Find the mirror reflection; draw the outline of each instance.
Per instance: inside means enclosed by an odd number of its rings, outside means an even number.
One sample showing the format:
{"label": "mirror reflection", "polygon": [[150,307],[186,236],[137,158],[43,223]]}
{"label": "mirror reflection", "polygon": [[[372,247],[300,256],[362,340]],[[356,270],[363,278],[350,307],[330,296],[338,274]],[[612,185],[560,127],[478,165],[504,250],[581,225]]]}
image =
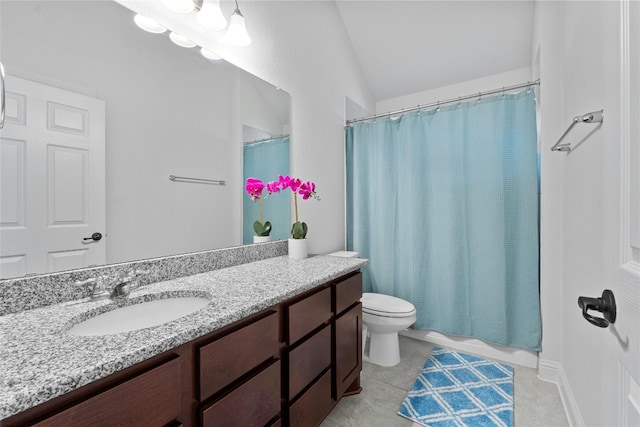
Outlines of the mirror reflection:
{"label": "mirror reflection", "polygon": [[[224,61],[208,61],[195,49],[183,49],[170,42],[168,36],[146,33],[133,24],[133,12],[112,1],[1,1],[0,6],[0,59],[7,73],[7,121],[1,133],[0,278],[4,278],[234,246],[243,243],[243,202],[245,198],[243,170],[243,141],[288,134],[290,95]],[[169,174],[197,180],[169,180]],[[225,181],[223,185],[201,180]]]}

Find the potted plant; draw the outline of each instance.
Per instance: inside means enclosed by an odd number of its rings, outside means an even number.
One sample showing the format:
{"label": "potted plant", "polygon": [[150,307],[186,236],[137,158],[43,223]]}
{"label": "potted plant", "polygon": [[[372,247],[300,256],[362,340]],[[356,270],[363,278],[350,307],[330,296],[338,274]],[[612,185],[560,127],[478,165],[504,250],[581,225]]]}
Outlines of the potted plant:
{"label": "potted plant", "polygon": [[259,220],[254,221],[253,226],[255,234],[253,239],[255,243],[267,242],[271,240],[270,234],[272,227],[271,223],[268,221],[265,222],[263,216],[263,211],[262,196],[265,186],[262,180],[251,177],[247,179],[245,187],[246,191],[253,201],[259,201]]}
{"label": "potted plant", "polygon": [[299,220],[298,211],[298,201],[297,196],[300,195],[304,201],[310,198],[320,199],[315,190],[315,183],[309,181],[305,182],[298,178],[292,178],[288,176],[282,176],[280,175],[277,182],[278,191],[289,188],[293,192],[295,220],[291,228],[291,238],[288,239],[289,249],[289,257],[299,259],[308,257],[308,252],[306,236],[308,231],[308,227],[306,223]]}

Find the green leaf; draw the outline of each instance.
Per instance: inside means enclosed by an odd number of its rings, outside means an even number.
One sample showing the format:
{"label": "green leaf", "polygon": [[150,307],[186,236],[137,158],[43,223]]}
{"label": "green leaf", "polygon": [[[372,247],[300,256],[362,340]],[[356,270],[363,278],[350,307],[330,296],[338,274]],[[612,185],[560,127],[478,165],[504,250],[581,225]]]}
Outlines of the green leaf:
{"label": "green leaf", "polygon": [[306,237],[308,230],[306,223],[302,222],[297,222],[292,225],[291,234],[292,238],[297,239],[303,239]]}
{"label": "green leaf", "polygon": [[263,224],[258,220],[257,220],[253,223],[253,227],[254,231],[257,236],[269,236],[272,228],[271,222],[267,221]]}

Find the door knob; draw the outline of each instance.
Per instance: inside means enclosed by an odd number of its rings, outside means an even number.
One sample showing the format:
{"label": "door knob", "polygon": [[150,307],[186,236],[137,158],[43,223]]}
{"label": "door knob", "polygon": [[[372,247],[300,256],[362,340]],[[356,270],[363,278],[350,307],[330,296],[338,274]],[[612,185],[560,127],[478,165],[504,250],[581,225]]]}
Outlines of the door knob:
{"label": "door knob", "polygon": [[83,241],[96,241],[96,242],[102,239],[102,234],[98,232],[94,232],[90,237],[83,238]]}
{"label": "door knob", "polygon": [[[605,289],[600,298],[593,298],[581,296],[578,299],[578,304],[582,311],[583,317],[592,324],[601,328],[605,328],[614,323],[616,319],[616,305],[614,295],[611,290]],[[589,309],[603,313],[603,318],[594,316],[588,313]]]}

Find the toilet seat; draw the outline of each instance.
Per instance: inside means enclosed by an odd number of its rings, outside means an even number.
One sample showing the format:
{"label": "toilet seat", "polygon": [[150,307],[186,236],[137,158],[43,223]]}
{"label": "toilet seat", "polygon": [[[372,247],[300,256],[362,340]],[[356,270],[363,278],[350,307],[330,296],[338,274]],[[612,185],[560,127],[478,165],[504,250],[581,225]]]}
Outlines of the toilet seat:
{"label": "toilet seat", "polygon": [[364,313],[383,317],[398,318],[410,317],[416,314],[415,307],[409,302],[393,296],[374,293],[363,293],[361,301],[362,301],[362,309]]}

